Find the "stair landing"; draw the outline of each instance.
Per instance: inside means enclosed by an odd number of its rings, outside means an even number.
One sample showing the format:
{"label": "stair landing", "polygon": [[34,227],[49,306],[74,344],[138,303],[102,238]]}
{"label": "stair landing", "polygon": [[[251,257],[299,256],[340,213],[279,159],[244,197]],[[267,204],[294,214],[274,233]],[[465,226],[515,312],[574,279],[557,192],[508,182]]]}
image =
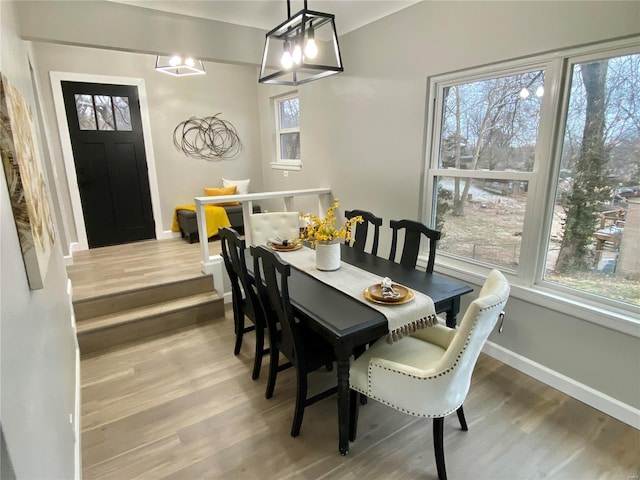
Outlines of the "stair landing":
{"label": "stair landing", "polygon": [[[200,244],[189,244],[181,238],[167,240],[149,241],[88,250],[74,254],[74,265],[66,267],[73,287],[73,303],[76,316],[78,340],[82,354],[103,350],[113,346],[164,333],[196,322],[207,321],[224,316],[224,303],[214,290],[212,277],[200,271]],[[211,242],[210,253],[219,252],[219,242]]]}

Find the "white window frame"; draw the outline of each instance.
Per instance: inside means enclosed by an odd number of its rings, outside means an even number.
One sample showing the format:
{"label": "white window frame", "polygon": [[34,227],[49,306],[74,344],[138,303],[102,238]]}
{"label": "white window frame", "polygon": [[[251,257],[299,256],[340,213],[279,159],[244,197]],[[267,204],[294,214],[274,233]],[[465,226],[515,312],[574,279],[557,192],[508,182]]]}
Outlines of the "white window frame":
{"label": "white window frame", "polygon": [[[437,177],[481,178],[520,180],[529,182],[518,272],[440,251],[436,270],[480,285],[490,269],[499,268],[505,271],[512,285],[512,295],[532,303],[541,304],[558,311],[635,336],[640,337],[640,307],[567,287],[544,280],[545,266],[542,260],[546,258],[563,138],[565,117],[567,113],[570,75],[574,64],[605,58],[640,52],[640,38],[616,41],[589,47],[581,47],[520,60],[507,61],[499,64],[430,77],[428,81],[426,147],[421,217],[426,224],[434,225],[436,200],[435,183]],[[513,172],[445,169],[439,168],[439,139],[442,115],[441,90],[448,86],[511,74],[533,69],[545,70],[544,88],[545,92],[541,108],[538,139],[533,170],[529,172]],[[426,265],[427,255],[424,251],[420,261]]]}
{"label": "white window frame", "polygon": [[285,101],[295,98],[298,98],[298,102],[300,102],[298,91],[281,96],[275,97],[273,100],[275,119],[275,132],[276,154],[275,161],[270,163],[271,169],[284,170],[294,170],[299,171],[302,167],[302,163],[301,159],[281,159],[281,146],[280,135],[287,133],[300,133],[300,121],[298,127],[281,129],[280,108],[280,104]]}

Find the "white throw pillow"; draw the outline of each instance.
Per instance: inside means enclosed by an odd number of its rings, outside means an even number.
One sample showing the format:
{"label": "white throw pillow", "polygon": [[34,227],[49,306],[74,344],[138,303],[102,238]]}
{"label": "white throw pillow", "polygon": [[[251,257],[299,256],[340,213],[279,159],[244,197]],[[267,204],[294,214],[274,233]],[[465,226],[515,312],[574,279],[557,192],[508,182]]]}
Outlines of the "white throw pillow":
{"label": "white throw pillow", "polygon": [[238,180],[233,180],[222,178],[223,187],[237,186],[236,194],[245,194],[249,193],[249,189],[250,179]]}

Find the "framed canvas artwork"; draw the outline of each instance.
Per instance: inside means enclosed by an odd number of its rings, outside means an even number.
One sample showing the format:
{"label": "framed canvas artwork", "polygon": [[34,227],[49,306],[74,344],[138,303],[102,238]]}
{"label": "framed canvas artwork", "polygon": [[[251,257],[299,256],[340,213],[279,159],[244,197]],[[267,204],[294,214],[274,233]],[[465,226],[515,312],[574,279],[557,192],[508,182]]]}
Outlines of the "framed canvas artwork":
{"label": "framed canvas artwork", "polygon": [[42,289],[54,240],[54,230],[47,190],[35,141],[35,128],[30,107],[20,92],[9,83],[4,75],[0,74],[0,154],[6,179],[10,200],[30,289]]}

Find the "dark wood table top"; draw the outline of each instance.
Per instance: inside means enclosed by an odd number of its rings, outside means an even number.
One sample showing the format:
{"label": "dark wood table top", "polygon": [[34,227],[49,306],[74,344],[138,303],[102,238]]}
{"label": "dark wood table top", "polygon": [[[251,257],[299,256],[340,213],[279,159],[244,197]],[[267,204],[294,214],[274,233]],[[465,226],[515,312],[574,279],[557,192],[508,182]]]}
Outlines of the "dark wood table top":
{"label": "dark wood table top", "polygon": [[454,297],[458,297],[473,291],[471,287],[458,281],[445,278],[436,274],[429,274],[424,271],[406,267],[386,259],[366,253],[359,252],[352,248],[343,245],[341,259],[345,262],[382,277],[389,277],[395,282],[430,296],[436,306],[436,310],[439,314],[438,305]]}
{"label": "dark wood table top", "polygon": [[[384,315],[366,303],[355,300],[350,296],[293,267],[289,284],[289,292],[292,305],[297,314],[310,319],[310,327],[317,331],[334,344],[339,341],[342,347],[348,349],[368,342],[388,334],[388,323]],[[451,309],[451,301],[471,292],[472,288],[462,283],[422,271],[406,267],[382,258],[367,253],[357,252],[352,248],[342,245],[342,261],[382,277],[389,277],[394,281],[431,297],[438,313]],[[247,260],[249,271],[253,273],[252,257],[248,254]],[[286,252],[279,255],[285,262],[287,257]]]}

